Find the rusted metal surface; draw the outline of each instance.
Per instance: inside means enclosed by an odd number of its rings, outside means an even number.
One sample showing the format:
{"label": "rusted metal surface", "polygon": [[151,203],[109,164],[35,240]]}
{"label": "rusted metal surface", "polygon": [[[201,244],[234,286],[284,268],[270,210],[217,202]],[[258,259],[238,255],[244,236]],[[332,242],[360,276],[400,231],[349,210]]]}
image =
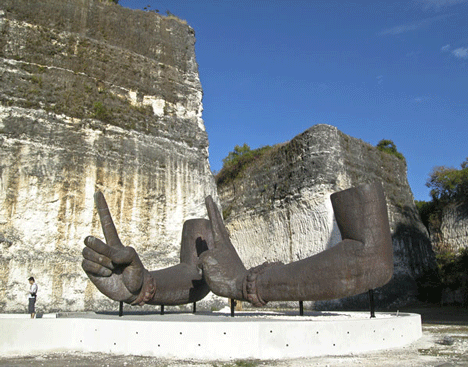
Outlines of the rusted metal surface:
{"label": "rusted metal surface", "polygon": [[386,284],[391,279],[393,272],[393,250],[384,194],[380,184],[362,186],[333,194],[331,198],[336,220],[342,236],[342,241],[331,248],[308,258],[282,266],[266,268],[257,281],[257,293],[263,301],[327,300],[345,297],[363,293]]}
{"label": "rusted metal surface", "polygon": [[[285,265],[276,263],[270,264],[266,263],[246,271],[239,265],[231,265],[229,259],[238,257],[229,239],[218,210],[213,204],[211,199],[207,197],[207,206],[215,237],[215,250],[206,251],[201,257],[204,276],[214,293],[223,296],[247,301],[256,306],[262,306],[271,301],[289,301],[322,300],[334,299],[359,294],[386,284],[391,279],[393,272],[393,251],[384,192],[380,183],[372,183],[353,188],[333,194],[331,198],[337,223],[342,235],[342,241],[331,248],[311,257]],[[232,280],[236,280],[236,288],[225,286],[235,284]]]}
{"label": "rusted metal surface", "polygon": [[98,192],[94,195],[106,243],[90,235],[86,238],[82,266],[90,279],[102,293],[114,300],[134,304],[176,305],[196,302],[205,297],[210,291],[198,266],[198,257],[202,252],[213,248],[213,239],[211,225],[207,219],[195,219],[189,220],[184,223],[181,245],[180,264],[164,269],[150,272],[144,268],[135,250],[131,247],[123,246],[119,238],[104,197],[102,193]]}
{"label": "rusted metal surface", "polygon": [[218,296],[250,302],[254,306],[260,307],[271,301],[297,301],[334,299],[363,293],[386,284],[393,275],[393,251],[384,192],[380,183],[372,183],[349,189],[333,194],[331,198],[336,220],[342,236],[342,241],[331,248],[308,258],[288,264],[268,262],[247,271],[231,242],[220,213],[210,196],[205,201],[210,220],[196,219],[186,221],[182,232],[181,263],[166,269],[150,272],[145,269],[134,249],[121,244],[104,198],[100,192],[95,196],[106,243],[94,237],[86,237],[85,242],[83,268],[100,291],[114,300],[135,304],[175,305],[195,302],[203,298],[210,290]]}

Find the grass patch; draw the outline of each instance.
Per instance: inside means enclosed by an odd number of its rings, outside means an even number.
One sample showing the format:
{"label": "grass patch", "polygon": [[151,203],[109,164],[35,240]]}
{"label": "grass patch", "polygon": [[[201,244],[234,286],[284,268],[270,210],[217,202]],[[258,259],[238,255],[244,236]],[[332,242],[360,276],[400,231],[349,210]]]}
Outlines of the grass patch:
{"label": "grass patch", "polygon": [[242,146],[236,145],[233,151],[229,153],[227,157],[223,159],[223,166],[220,172],[215,176],[216,184],[219,185],[225,184],[233,181],[240,176],[245,169],[253,164],[261,158],[266,152],[270,151],[272,147],[268,146],[261,147],[257,149],[251,150],[247,143]]}

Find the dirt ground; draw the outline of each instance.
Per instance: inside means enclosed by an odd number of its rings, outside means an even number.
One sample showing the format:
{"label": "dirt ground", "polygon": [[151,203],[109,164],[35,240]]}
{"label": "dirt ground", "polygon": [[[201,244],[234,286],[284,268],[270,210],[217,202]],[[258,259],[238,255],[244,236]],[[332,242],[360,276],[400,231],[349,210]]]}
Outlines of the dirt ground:
{"label": "dirt ground", "polygon": [[263,366],[290,367],[329,366],[392,367],[398,366],[405,367],[431,367],[468,366],[468,309],[453,307],[422,307],[418,308],[405,309],[404,312],[412,312],[421,314],[423,323],[423,337],[416,342],[404,348],[383,351],[364,354],[333,357],[320,357],[279,361],[240,360],[227,362],[216,361],[208,362],[201,362],[190,360],[167,360],[153,357],[121,356],[97,353],[88,354],[80,353],[58,353],[30,356],[4,358],[0,356],[0,366],[24,367],[28,366],[69,367],[85,366],[94,367],[102,366],[117,367],[131,366],[160,367],[166,366],[171,367],[194,366],[207,367],[250,367]]}

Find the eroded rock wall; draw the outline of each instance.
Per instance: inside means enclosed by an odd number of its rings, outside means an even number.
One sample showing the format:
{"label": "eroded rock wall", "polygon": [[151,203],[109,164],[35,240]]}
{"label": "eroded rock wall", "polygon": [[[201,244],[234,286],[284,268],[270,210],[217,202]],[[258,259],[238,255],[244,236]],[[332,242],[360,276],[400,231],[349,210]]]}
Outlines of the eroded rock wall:
{"label": "eroded rock wall", "polygon": [[431,233],[431,239],[433,243],[437,248],[448,249],[454,252],[458,252],[463,249],[468,247],[468,203],[458,203],[456,204],[450,204],[444,207],[442,211],[440,228],[436,230],[432,228]]}
{"label": "eroded rock wall", "polygon": [[[326,249],[340,241],[341,237],[334,218],[330,197],[332,193],[363,183],[377,180],[383,183],[386,196],[394,249],[394,277],[390,283],[377,292],[377,301],[387,306],[393,302],[402,302],[415,296],[417,291],[415,279],[428,267],[434,267],[434,258],[427,232],[419,217],[407,179],[405,162],[385,153],[362,141],[344,134],[334,127],[327,125],[316,125],[288,142],[274,147],[248,168],[235,180],[218,186],[218,192],[222,202],[225,220],[234,244],[246,265],[253,266],[268,261],[292,262],[315,254]],[[327,303],[316,302],[316,306],[331,307],[366,307],[366,295]]]}
{"label": "eroded rock wall", "polygon": [[84,238],[91,233],[103,238],[92,198],[96,189],[102,190],[106,197],[122,242],[136,248],[146,266],[152,270],[177,263],[183,220],[194,217],[206,217],[204,199],[206,195],[218,196],[208,161],[208,141],[202,118],[202,93],[194,50],[195,38],[193,28],[173,17],[166,18],[154,13],[128,10],[108,1],[86,0],[3,0],[0,4],[0,259],[0,312],[25,312],[27,303],[28,277],[33,275],[39,284],[38,307],[42,312],[94,310],[116,308],[87,279],[81,268],[81,253]]}

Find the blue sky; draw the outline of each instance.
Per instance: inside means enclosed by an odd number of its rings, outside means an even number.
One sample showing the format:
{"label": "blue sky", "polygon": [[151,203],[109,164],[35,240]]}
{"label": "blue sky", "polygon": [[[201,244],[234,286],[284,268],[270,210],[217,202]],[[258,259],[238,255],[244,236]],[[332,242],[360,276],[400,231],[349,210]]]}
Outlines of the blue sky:
{"label": "blue sky", "polygon": [[429,189],[424,185],[434,166],[459,167],[468,155],[467,143],[468,129],[468,0],[349,1],[317,0],[182,0],[164,1],[119,0],[122,6],[137,9],[148,7],[165,15],[167,10],[188,22],[196,32],[196,54],[203,91],[204,119],[210,143],[209,151],[211,168],[217,172],[222,168],[222,161],[236,145],[248,144],[252,149],[287,141],[315,124],[324,123],[335,126],[344,133],[375,145],[382,139],[393,140],[399,151],[407,158],[409,183],[416,200],[429,200]]}

